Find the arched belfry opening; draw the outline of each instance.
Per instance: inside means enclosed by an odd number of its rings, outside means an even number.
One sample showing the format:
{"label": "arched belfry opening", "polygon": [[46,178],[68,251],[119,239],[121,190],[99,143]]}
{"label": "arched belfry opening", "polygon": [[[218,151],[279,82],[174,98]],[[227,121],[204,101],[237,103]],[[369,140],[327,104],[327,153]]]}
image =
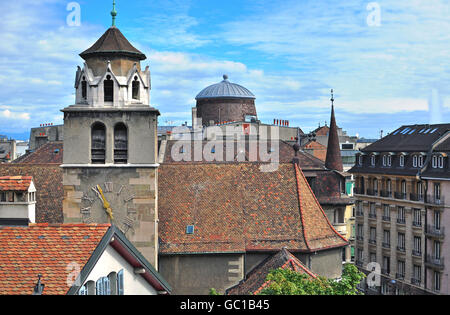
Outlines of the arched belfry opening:
{"label": "arched belfry opening", "polygon": [[105,164],[106,146],[106,129],[104,124],[97,122],[92,126],[91,135],[91,160],[92,164]]}
{"label": "arched belfry opening", "polygon": [[122,123],[119,123],[115,126],[114,131],[114,163],[117,164],[126,164],[128,160],[128,131],[126,126]]}

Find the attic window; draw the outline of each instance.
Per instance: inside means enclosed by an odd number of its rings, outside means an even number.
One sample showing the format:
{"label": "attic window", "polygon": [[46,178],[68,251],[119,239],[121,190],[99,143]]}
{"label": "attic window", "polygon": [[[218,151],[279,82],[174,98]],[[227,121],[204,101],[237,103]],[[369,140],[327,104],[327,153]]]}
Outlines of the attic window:
{"label": "attic window", "polygon": [[135,100],[139,100],[140,98],[140,83],[137,76],[136,77],[135,75],[134,80],[132,83],[132,98]]}
{"label": "attic window", "polygon": [[186,228],[186,234],[190,235],[194,234],[194,225],[188,225]]}
{"label": "attic window", "polygon": [[106,78],[106,79],[104,82],[104,102],[113,102],[114,98],[114,83],[109,74]]}

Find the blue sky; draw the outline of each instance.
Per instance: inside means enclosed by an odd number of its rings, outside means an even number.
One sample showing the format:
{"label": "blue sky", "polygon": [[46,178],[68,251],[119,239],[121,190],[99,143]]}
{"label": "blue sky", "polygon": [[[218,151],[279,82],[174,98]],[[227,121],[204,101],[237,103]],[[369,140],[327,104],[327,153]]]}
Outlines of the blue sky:
{"label": "blue sky", "polygon": [[[383,129],[385,134],[404,124],[450,122],[450,3],[445,0],[399,0],[365,1],[285,0],[281,1],[245,0],[236,1],[194,0],[131,1],[117,0],[117,25],[127,38],[149,58],[142,65],[149,65],[152,73],[151,103],[161,111],[160,124],[189,122],[196,94],[206,86],[219,82],[226,72],[231,81],[245,86],[255,94],[258,114],[262,122],[271,123],[274,118],[287,119],[307,132],[330,120],[330,88],[335,90],[337,124],[350,134],[375,138]],[[81,9],[81,26],[67,25],[67,6],[70,1],[54,0],[16,0],[2,3],[0,19],[0,133],[25,139],[30,128],[45,123],[62,124],[61,109],[74,103],[74,82],[76,66],[84,63],[78,54],[91,46],[111,24],[112,0],[77,1]],[[372,17],[379,18],[379,24],[373,25]],[[373,10],[380,7],[380,15]]]}

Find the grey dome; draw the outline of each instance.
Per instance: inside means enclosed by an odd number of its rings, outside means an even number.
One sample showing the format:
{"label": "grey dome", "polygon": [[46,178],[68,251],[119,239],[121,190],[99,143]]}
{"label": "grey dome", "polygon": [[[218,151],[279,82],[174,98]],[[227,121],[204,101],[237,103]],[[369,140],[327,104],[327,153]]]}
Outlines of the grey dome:
{"label": "grey dome", "polygon": [[249,90],[244,87],[237,84],[232,83],[228,81],[228,76],[224,74],[223,78],[225,79],[221,82],[210,86],[204,89],[196,96],[196,100],[202,99],[217,98],[236,98],[251,99],[255,99],[255,96]]}

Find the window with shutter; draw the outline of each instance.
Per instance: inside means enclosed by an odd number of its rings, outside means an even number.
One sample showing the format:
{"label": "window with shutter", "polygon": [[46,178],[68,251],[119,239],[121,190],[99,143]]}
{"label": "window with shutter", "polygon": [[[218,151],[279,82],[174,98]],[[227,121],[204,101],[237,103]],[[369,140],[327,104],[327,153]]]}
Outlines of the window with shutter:
{"label": "window with shutter", "polygon": [[117,164],[125,164],[127,163],[128,155],[128,136],[127,127],[122,123],[120,123],[115,126],[114,131],[114,162]]}
{"label": "window with shutter", "polygon": [[104,125],[100,123],[95,123],[92,128],[91,135],[91,159],[93,164],[105,164],[106,140],[106,129]]}

